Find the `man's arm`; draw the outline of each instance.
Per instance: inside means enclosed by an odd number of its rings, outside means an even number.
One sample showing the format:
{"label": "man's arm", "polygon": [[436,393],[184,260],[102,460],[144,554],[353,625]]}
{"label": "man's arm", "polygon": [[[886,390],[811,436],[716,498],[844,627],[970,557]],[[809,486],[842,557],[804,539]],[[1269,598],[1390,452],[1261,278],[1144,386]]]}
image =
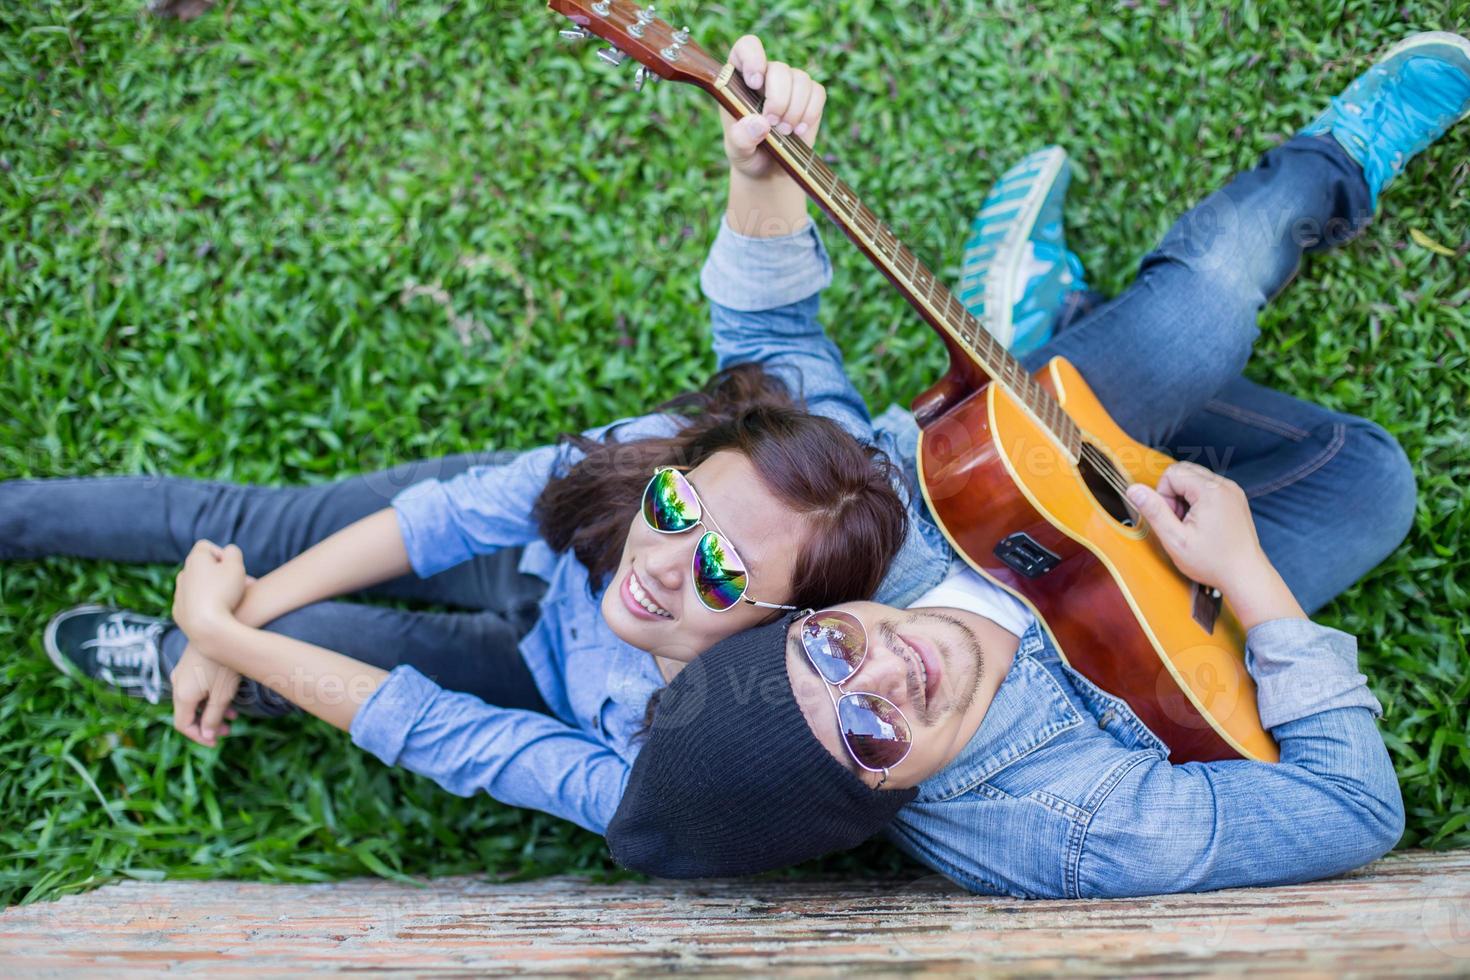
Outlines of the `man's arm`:
{"label": "man's arm", "polygon": [[1084,897],[1137,895],[1309,881],[1359,867],[1388,851],[1402,835],[1405,813],[1397,780],[1375,720],[1382,711],[1358,670],[1353,637],[1310,622],[1260,548],[1244,495],[1236,485],[1196,465],[1180,463],[1166,471],[1157,491],[1135,486],[1128,493],[1178,567],[1201,582],[1219,587],[1247,630],[1247,667],[1256,681],[1259,717],[1281,746],[1278,764],[1238,761],[1173,765],[1155,756],[1143,756],[1108,791],[1088,823],[1068,874]]}
{"label": "man's arm", "polygon": [[1248,665],[1257,681],[1262,718],[1280,745],[1281,761],[1275,764],[1241,761],[1172,765],[1160,758],[1148,758],[1121,778],[1095,812],[1076,855],[1075,879],[1082,897],[1111,897],[1303,882],[1345,872],[1380,857],[1398,842],[1404,827],[1404,808],[1394,771],[1375,721],[1379,708],[1356,669],[1356,644],[1351,636],[1303,620],[1286,618],[1258,625],[1248,637]]}

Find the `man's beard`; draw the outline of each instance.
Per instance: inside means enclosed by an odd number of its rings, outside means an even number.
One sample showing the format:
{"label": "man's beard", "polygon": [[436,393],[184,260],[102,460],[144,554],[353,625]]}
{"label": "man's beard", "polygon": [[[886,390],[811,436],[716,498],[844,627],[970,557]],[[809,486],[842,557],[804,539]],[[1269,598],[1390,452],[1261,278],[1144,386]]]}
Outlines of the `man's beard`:
{"label": "man's beard", "polygon": [[[958,633],[958,645],[948,642],[948,637],[940,643],[940,658],[946,670],[941,682],[941,692],[954,692],[955,698],[946,706],[945,713],[956,712],[964,714],[976,700],[985,671],[985,656],[979,636],[971,627],[958,618],[946,613],[924,609],[907,610],[910,617],[927,619],[941,623]],[[969,663],[975,664],[974,681],[959,685],[953,675],[953,669]],[[922,720],[928,726],[936,721],[936,706],[926,703]],[[885,619],[880,628],[892,638],[896,638],[898,622]]]}

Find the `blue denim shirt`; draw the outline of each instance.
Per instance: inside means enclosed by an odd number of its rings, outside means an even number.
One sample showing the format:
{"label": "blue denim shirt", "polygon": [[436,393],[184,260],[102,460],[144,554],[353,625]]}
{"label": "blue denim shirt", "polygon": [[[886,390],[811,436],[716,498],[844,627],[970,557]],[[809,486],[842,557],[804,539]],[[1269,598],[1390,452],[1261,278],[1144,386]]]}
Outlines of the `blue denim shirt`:
{"label": "blue denim shirt", "polygon": [[[556,554],[540,539],[532,507],[549,478],[574,463],[580,454],[564,444],[525,452],[508,465],[475,467],[449,481],[426,481],[405,490],[392,501],[412,566],[423,577],[498,548],[524,546],[520,570],[548,582],[539,619],[520,649],[553,716],[495,707],[471,696],[442,689],[411,667],[398,667],[358,711],[349,730],[355,743],[385,762],[425,775],[459,796],[483,791],[507,804],[543,810],[602,834],[617,808],[634,758],[648,698],[662,682],[652,657],[615,637],[600,614],[601,591],[592,590],[585,568],[570,553]],[[713,343],[720,368],[756,361],[787,382],[813,412],[832,418],[861,440],[875,442],[895,459],[901,473],[912,474],[917,429],[908,413],[889,412],[875,424],[843,370],[841,354],[818,326],[819,292],[831,281],[831,266],[815,226],[779,239],[746,239],[723,225],[702,274],[702,285],[711,302]],[[941,580],[950,551],[928,518],[915,522],[878,595],[881,601],[903,605]],[[673,433],[681,422],[670,416],[654,415],[620,421],[587,433],[597,439],[612,431],[620,441]]]}
{"label": "blue denim shirt", "polygon": [[981,893],[1054,898],[1115,897],[1309,881],[1359,867],[1391,849],[1403,832],[1404,811],[1396,776],[1375,722],[1380,709],[1357,670],[1354,638],[1306,620],[1280,620],[1258,625],[1247,636],[1247,668],[1257,681],[1260,715],[1282,748],[1279,764],[1239,761],[1170,765],[1165,747],[1122,702],[1105,694],[1065,666],[1040,626],[1030,629],[976,736],[947,767],[921,785],[919,797],[901,812],[888,834],[901,849],[965,887]]}

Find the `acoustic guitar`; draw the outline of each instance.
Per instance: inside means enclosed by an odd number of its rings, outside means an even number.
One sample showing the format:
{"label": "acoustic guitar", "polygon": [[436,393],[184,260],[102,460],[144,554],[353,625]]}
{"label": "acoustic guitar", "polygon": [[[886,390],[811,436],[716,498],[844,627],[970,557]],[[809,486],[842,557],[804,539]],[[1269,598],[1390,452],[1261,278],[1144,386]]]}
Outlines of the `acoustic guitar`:
{"label": "acoustic guitar", "polygon": [[[1277,762],[1278,748],[1259,722],[1254,685],[1244,667],[1244,631],[1221,595],[1180,574],[1123,493],[1133,481],[1155,485],[1173,459],[1130,438],[1110,417],[1076,368],[1058,357],[1033,375],[1022,366],[824,162],[799,138],[772,132],[765,143],[769,152],[938,334],[949,350],[950,366],[944,377],[912,403],[921,431],[919,474],[926,504],[951,544],[973,568],[1029,605],[1069,665],[1101,689],[1123,700],[1169,748],[1173,762],[1243,758]],[[637,82],[668,80],[697,85],[737,118],[762,111],[763,97],[747,87],[732,66],[712,57],[692,40],[688,28],[677,30],[631,0],[549,0],[548,6],[574,23],[561,34],[570,40],[600,38],[610,44],[598,57],[615,66],[631,57],[639,63]]]}

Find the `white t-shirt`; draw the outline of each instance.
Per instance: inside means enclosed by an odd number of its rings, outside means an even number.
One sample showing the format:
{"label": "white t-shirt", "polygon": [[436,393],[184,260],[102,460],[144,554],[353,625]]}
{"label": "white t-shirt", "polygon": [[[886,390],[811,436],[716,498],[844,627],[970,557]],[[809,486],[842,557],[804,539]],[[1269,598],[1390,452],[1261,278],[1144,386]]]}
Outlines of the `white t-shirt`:
{"label": "white t-shirt", "polygon": [[959,608],[979,615],[992,621],[1017,637],[1023,635],[1035,622],[1034,614],[1022,602],[961,562],[955,565],[946,579],[912,604],[909,608],[932,607]]}

